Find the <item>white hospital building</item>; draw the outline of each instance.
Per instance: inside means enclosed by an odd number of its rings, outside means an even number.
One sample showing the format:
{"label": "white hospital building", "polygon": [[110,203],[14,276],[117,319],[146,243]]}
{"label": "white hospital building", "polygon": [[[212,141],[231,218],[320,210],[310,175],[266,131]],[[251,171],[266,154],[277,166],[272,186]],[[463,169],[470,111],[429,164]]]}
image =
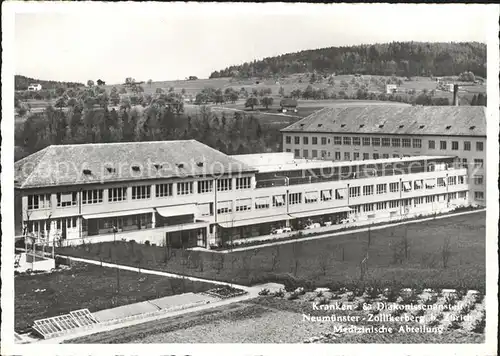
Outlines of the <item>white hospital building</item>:
{"label": "white hospital building", "polygon": [[283,151],[290,152],[297,158],[353,162],[425,155],[430,156],[444,155],[456,157],[456,161],[468,166],[468,175],[470,187],[470,202],[477,205],[485,205],[486,183],[486,108],[481,106],[405,106],[383,105],[364,105],[362,106],[339,106],[320,110],[281,130],[283,138]]}
{"label": "white hospital building", "polygon": [[68,145],[50,146],[15,163],[15,206],[16,224],[21,235],[69,244],[117,240],[149,241],[156,244],[168,244],[174,247],[208,247],[227,241],[270,234],[273,229],[286,226],[299,230],[312,221],[333,227],[353,223],[362,224],[415,216],[446,212],[456,207],[469,205],[471,191],[469,167],[456,163],[456,155],[426,155],[336,162],[329,160],[295,158],[291,152],[228,156],[195,140],[174,141]]}

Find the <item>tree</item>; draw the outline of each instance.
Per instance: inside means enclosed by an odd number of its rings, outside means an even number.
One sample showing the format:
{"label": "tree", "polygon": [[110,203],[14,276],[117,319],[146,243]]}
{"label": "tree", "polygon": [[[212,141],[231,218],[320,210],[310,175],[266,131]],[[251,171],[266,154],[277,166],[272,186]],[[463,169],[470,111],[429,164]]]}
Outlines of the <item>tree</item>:
{"label": "tree", "polygon": [[248,107],[252,108],[250,109],[253,110],[254,110],[254,106],[258,105],[259,103],[258,99],[255,97],[252,97],[248,98],[245,104],[245,108]]}
{"label": "tree", "polygon": [[441,248],[441,255],[443,268],[446,269],[448,265],[449,259],[451,255],[451,240],[449,236],[445,236],[442,247]]}
{"label": "tree", "polygon": [[316,79],[316,75],[317,74],[313,73],[310,78],[309,82],[312,84],[316,82],[317,78]]}
{"label": "tree", "polygon": [[282,98],[285,94],[285,92],[283,87],[280,87],[279,92],[279,94]]}
{"label": "tree", "polygon": [[302,243],[299,241],[295,241],[297,242],[292,243],[292,252],[293,270],[293,274],[296,278],[298,272],[300,260],[302,256],[301,257],[302,249]]}
{"label": "tree", "polygon": [[67,106],[66,98],[62,96],[58,98],[54,106],[62,110],[62,108]]}
{"label": "tree", "polygon": [[219,104],[225,103],[224,96],[221,89],[217,89],[215,92],[214,100],[215,104],[221,103]]}
{"label": "tree", "polygon": [[117,106],[120,102],[120,95],[119,95],[117,90],[116,87],[113,87],[111,90],[110,94],[109,99],[113,105]]}
{"label": "tree", "polygon": [[308,85],[304,91],[302,95],[304,99],[309,99],[313,97],[314,90],[312,86],[310,85]]}
{"label": "tree", "polygon": [[257,123],[256,134],[256,138],[259,139],[260,139],[262,135],[262,131],[260,123]]}
{"label": "tree", "polygon": [[477,96],[475,95],[472,97],[471,104],[469,105],[473,106],[477,106]]}
{"label": "tree", "polygon": [[302,95],[302,91],[300,89],[296,89],[291,92],[291,96],[292,98],[299,99]]}
{"label": "tree", "polygon": [[237,92],[235,91],[231,91],[231,93],[229,95],[229,99],[233,104],[237,101],[239,97]]}
{"label": "tree", "polygon": [[277,268],[279,266],[280,258],[280,245],[276,245],[272,255],[271,264],[271,272],[274,272]]}
{"label": "tree", "polygon": [[57,87],[55,90],[56,95],[60,97],[61,96],[64,94],[65,90],[63,87]]}
{"label": "tree", "polygon": [[125,85],[134,85],[135,83],[135,79],[131,77],[127,77],[125,80]]}
{"label": "tree", "polygon": [[323,276],[326,276],[326,273],[328,269],[330,260],[331,258],[330,254],[328,250],[324,250],[319,254],[319,258],[318,260],[319,266],[323,274]]}
{"label": "tree", "polygon": [[266,109],[270,108],[268,107],[273,104],[273,98],[271,97],[263,97],[260,101],[261,105],[263,105]]}
{"label": "tree", "polygon": [[126,97],[122,97],[120,103],[120,109],[124,110],[126,111],[131,109],[131,102],[130,98]]}
{"label": "tree", "polygon": [[28,110],[25,105],[22,105],[17,108],[17,111],[20,116],[24,116],[27,112]]}
{"label": "tree", "polygon": [[471,82],[475,82],[475,76],[472,72],[468,71],[466,71],[461,73],[460,72],[459,79],[460,81]]}
{"label": "tree", "polygon": [[88,88],[89,87],[93,87],[94,85],[94,81],[92,80],[88,80],[87,83]]}
{"label": "tree", "polygon": [[482,93],[479,93],[477,97],[476,107],[477,106],[486,106],[487,104],[486,96]]}

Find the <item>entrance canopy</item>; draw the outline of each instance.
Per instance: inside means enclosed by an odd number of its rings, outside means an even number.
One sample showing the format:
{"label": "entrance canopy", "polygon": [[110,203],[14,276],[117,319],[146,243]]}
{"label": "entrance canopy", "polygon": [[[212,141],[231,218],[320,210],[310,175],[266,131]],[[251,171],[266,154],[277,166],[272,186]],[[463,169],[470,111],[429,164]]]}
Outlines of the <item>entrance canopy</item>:
{"label": "entrance canopy", "polygon": [[127,216],[134,215],[150,213],[151,213],[155,212],[153,208],[150,208],[146,209],[141,209],[131,210],[112,212],[108,212],[92,214],[83,214],[82,217],[87,220],[92,219],[106,218],[113,217]]}
{"label": "entrance canopy", "polygon": [[279,215],[269,216],[251,219],[240,220],[230,221],[218,222],[218,226],[219,225],[224,228],[228,228],[245,226],[252,225],[260,224],[292,219],[294,218],[287,214],[281,214]]}
{"label": "entrance canopy", "polygon": [[291,216],[295,218],[302,218],[321,215],[326,215],[343,212],[348,212],[352,210],[348,207],[339,207],[335,208],[325,209],[309,211],[304,212],[290,213],[290,217]]}
{"label": "entrance canopy", "polygon": [[184,205],[171,206],[163,207],[159,207],[155,209],[158,213],[158,214],[164,217],[169,217],[185,215],[189,215],[193,214],[196,215],[198,211],[197,208],[196,204],[188,204]]}
{"label": "entrance canopy", "polygon": [[156,228],[165,232],[177,232],[190,230],[203,228],[207,228],[209,226],[209,222],[199,221],[193,223],[183,224],[173,225]]}

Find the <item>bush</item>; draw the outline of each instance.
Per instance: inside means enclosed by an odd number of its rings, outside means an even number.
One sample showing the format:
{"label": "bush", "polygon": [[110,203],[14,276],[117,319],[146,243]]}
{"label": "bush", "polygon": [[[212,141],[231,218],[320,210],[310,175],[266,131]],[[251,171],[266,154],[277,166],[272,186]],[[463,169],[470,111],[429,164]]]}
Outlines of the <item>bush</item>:
{"label": "bush", "polygon": [[150,246],[151,245],[149,240],[147,240],[143,243],[147,246]]}
{"label": "bush", "polygon": [[284,293],[286,293],[281,289],[277,291],[274,294],[275,297],[283,298],[284,297]]}
{"label": "bush", "polygon": [[68,258],[67,257],[55,256],[55,266],[57,267],[61,265],[66,265],[71,266],[71,260]]}
{"label": "bush", "polygon": [[384,295],[387,299],[388,302],[395,302],[397,299],[399,295],[398,291],[394,288],[393,287],[389,287],[384,291]]}
{"label": "bush", "polygon": [[370,299],[374,299],[378,297],[381,292],[380,288],[379,287],[375,287],[371,286],[373,287],[367,287],[365,291],[366,291],[366,293]]}
{"label": "bush", "polygon": [[263,289],[260,291],[259,291],[258,295],[262,296],[266,296],[269,295],[270,292],[269,289],[265,288]]}

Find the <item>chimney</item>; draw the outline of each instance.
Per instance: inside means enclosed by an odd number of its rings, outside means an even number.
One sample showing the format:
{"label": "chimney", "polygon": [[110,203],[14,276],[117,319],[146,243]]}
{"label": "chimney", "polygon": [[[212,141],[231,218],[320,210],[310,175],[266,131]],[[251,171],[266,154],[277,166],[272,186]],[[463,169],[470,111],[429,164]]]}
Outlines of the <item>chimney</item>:
{"label": "chimney", "polygon": [[459,86],[456,84],[454,84],[453,87],[453,106],[457,106],[459,105],[458,96],[458,90]]}

